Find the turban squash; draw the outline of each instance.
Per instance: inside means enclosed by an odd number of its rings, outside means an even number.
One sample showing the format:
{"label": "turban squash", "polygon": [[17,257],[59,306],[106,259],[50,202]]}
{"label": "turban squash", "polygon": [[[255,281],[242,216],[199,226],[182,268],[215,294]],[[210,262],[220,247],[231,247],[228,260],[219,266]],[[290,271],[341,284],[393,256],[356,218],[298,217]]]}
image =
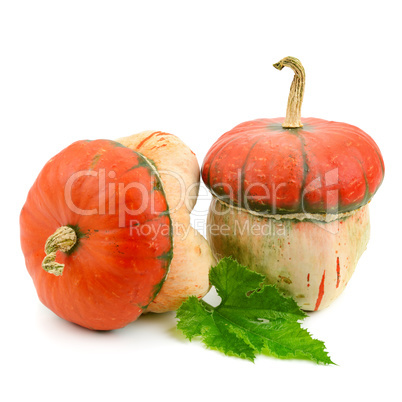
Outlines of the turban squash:
{"label": "turban squash", "polygon": [[318,310],[327,306],[341,293],[351,276],[360,257],[367,245],[369,237],[369,219],[368,204],[382,182],[384,174],[384,165],[380,150],[372,138],[359,128],[348,124],[313,118],[301,118],[301,108],[305,84],[305,71],[299,60],[289,56],[273,66],[280,70],[286,65],[295,72],[289,96],[286,118],[260,119],[240,124],[221,136],[211,148],[205,157],[202,169],[202,179],[213,195],[208,218],[208,238],[216,257],[231,255],[240,262],[266,275],[268,282],[276,284],[286,293],[292,295],[304,310]]}
{"label": "turban squash", "polygon": [[[180,213],[171,209],[172,192],[177,190],[169,180],[169,174],[179,179],[184,187],[178,196],[189,194],[195,199],[198,191],[199,169],[195,155],[175,136],[156,132],[161,140],[149,154],[145,145],[152,133],[139,134],[130,138],[131,149],[118,142],[106,140],[84,141],[75,142],[50,160],[41,171],[30,191],[20,216],[21,243],[28,271],[32,278],[40,300],[50,309],[64,319],[94,330],[108,330],[120,328],[137,319],[144,311],[162,312],[176,309],[188,295],[203,296],[209,290],[208,274],[213,258],[206,240],[189,226],[189,214],[195,201],[181,208]],[[187,234],[182,236],[174,228],[177,221],[182,222]],[[178,171],[177,162],[180,158],[186,172]],[[166,169],[169,173],[161,173],[159,169]],[[193,191],[185,192],[190,185]]]}

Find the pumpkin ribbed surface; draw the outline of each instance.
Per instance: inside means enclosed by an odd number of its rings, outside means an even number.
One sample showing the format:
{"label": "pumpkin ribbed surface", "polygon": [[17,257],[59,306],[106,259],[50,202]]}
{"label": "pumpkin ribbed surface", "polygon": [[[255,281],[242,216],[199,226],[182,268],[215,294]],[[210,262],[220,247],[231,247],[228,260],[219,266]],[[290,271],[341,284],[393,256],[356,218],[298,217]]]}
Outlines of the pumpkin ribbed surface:
{"label": "pumpkin ribbed surface", "polygon": [[384,166],[380,150],[372,138],[362,130],[352,125],[313,118],[302,118],[303,128],[282,128],[283,118],[259,119],[242,123],[221,136],[211,148],[205,158],[202,170],[202,176],[206,185],[215,196],[230,204],[265,214],[315,213],[322,214],[347,212],[358,208],[368,203],[375,193],[383,180]]}
{"label": "pumpkin ribbed surface", "polygon": [[[30,191],[20,216],[21,232],[21,242],[28,270],[34,282],[40,300],[60,317],[85,327],[102,330],[119,328],[135,320],[156,296],[167,274],[172,255],[172,227],[167,203],[162,184],[157,171],[145,157],[113,141],[98,140],[76,142],[58,154],[45,165]],[[55,260],[65,265],[62,275],[56,276],[45,271],[41,265],[45,255],[44,247],[47,240],[58,228],[67,226],[74,229],[78,238],[77,244],[67,253],[58,251]]]}

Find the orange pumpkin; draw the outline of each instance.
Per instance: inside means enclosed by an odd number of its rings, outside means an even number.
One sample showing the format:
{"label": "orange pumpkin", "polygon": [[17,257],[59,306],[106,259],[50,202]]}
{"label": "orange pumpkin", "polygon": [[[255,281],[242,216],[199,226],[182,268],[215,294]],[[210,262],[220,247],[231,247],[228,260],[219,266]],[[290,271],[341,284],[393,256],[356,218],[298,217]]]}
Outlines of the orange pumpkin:
{"label": "orange pumpkin", "polygon": [[69,146],[49,161],[44,167],[31,189],[20,216],[21,242],[27,268],[34,282],[40,301],[62,318],[88,328],[98,330],[109,330],[122,327],[137,319],[157,295],[166,277],[172,257],[172,225],[163,185],[156,169],[144,156],[116,142],[104,140],[79,141]]}
{"label": "orange pumpkin", "polygon": [[302,308],[308,310],[319,310],[331,304],[343,291],[368,243],[370,230],[368,204],[382,183],[384,175],[384,163],[378,146],[368,134],[356,127],[349,124],[313,118],[301,118],[301,109],[305,85],[305,71],[299,59],[287,57],[274,65],[278,70],[289,66],[295,73],[288,100],[288,105],[285,118],[261,119],[242,123],[222,135],[211,148],[205,158],[202,170],[203,180],[213,195],[208,218],[208,238],[215,257],[232,256],[243,264],[265,275],[269,283],[276,284],[286,293],[292,295]]}

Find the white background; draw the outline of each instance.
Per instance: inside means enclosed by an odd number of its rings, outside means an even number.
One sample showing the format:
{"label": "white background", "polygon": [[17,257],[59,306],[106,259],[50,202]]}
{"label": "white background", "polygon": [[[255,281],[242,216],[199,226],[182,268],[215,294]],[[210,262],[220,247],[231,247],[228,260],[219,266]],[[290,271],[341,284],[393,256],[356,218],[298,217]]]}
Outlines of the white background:
{"label": "white background", "polygon": [[[0,12],[0,50],[1,208],[2,212],[0,289],[1,305],[1,346],[0,363],[5,372],[1,375],[0,398],[5,401],[30,400],[51,401],[188,400],[286,400],[311,401],[367,399],[400,400],[401,345],[400,326],[401,241],[400,224],[402,131],[400,17],[398,2],[238,1],[20,1],[1,1]],[[110,332],[92,332],[64,321],[41,305],[26,269],[19,243],[19,213],[29,189],[45,162],[72,142],[81,139],[116,138],[151,128],[178,134],[197,154],[200,164],[208,149],[221,134],[243,121],[259,118],[284,116],[292,72],[288,69],[279,72],[271,65],[288,54],[302,60],[308,77],[302,115],[356,124],[371,135],[382,150],[386,168],[385,181],[371,203],[372,236],[369,244],[346,291],[330,308],[306,318],[305,325],[317,338],[324,340],[336,366],[319,366],[305,361],[286,361],[260,356],[254,364],[205,349],[199,341],[188,342],[175,329],[175,313],[145,316],[123,329]],[[203,189],[194,219],[205,221],[209,198]]]}

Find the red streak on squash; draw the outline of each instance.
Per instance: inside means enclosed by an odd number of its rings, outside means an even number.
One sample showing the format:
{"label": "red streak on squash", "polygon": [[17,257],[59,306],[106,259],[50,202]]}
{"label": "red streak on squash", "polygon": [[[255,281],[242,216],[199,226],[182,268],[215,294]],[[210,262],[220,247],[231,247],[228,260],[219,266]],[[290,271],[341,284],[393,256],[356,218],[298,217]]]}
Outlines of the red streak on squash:
{"label": "red streak on squash", "polygon": [[[311,281],[310,280],[310,272],[307,276],[307,282]],[[310,287],[310,283],[309,284],[308,282],[307,287]]]}
{"label": "red streak on squash", "polygon": [[336,288],[338,288],[340,281],[340,268],[339,257],[337,257],[337,265],[336,269],[337,277]]}
{"label": "red streak on squash", "polygon": [[325,269],[324,271],[319,288],[319,291],[315,307],[314,311],[317,311],[321,303],[322,299],[324,295],[324,291],[325,275]]}
{"label": "red streak on squash", "polygon": [[156,134],[161,133],[159,130],[158,132],[154,132],[145,138],[138,144],[137,148],[138,150],[151,138],[155,135],[158,135]]}

